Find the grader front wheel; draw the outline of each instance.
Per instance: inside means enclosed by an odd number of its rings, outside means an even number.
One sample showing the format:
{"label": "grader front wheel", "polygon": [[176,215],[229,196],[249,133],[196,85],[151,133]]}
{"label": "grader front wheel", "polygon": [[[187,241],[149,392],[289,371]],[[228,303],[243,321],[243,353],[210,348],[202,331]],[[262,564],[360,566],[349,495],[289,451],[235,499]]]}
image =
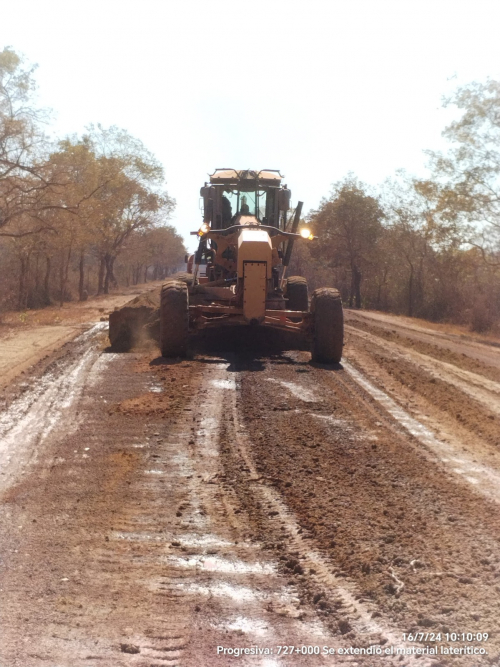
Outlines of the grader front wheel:
{"label": "grader front wheel", "polygon": [[178,280],[174,280],[166,283],[162,286],[161,294],[160,313],[160,346],[162,357],[181,357],[186,356],[187,352],[188,338],[188,288],[186,284]]}
{"label": "grader front wheel", "polygon": [[321,288],[314,291],[311,300],[311,311],[314,315],[314,334],[312,348],[312,360],[321,363],[339,363],[342,355],[344,332],[342,301],[339,292],[332,288]]}
{"label": "grader front wheel", "polygon": [[308,287],[306,278],[299,276],[292,276],[287,279],[286,288],[286,296],[288,299],[287,309],[297,311],[308,311],[309,307],[308,298]]}

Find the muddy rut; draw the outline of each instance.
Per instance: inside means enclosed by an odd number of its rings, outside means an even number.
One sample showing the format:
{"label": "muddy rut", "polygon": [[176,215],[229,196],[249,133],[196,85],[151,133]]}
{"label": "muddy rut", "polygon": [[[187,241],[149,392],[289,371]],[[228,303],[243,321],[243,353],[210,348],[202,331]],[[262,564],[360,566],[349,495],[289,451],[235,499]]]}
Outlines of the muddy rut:
{"label": "muddy rut", "polygon": [[348,313],[345,360],[337,367],[313,365],[307,352],[255,355],[199,353],[191,359],[166,362],[153,347],[122,355],[107,352],[105,324],[99,324],[64,346],[52,360],[8,389],[0,415],[0,667],[39,667],[273,665],[496,665],[500,655],[500,373],[497,350],[479,342],[435,337],[416,328]]}

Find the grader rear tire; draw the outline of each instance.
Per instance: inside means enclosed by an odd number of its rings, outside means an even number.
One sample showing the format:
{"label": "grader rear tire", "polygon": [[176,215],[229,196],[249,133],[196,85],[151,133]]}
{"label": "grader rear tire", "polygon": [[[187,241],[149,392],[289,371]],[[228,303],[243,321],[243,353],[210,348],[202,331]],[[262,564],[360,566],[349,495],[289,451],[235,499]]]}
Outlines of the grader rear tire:
{"label": "grader rear tire", "polygon": [[193,274],[186,272],[178,272],[172,276],[172,280],[177,280],[183,282],[189,286],[192,286],[194,278]]}
{"label": "grader rear tire", "polygon": [[163,357],[183,357],[187,355],[188,339],[188,288],[185,283],[177,280],[173,280],[164,284],[161,291],[160,314],[160,349]]}
{"label": "grader rear tire", "polygon": [[332,288],[321,288],[314,291],[311,302],[311,310],[314,314],[314,333],[312,349],[312,360],[321,363],[339,363],[342,355],[344,332],[342,301],[339,292]]}
{"label": "grader rear tire", "polygon": [[286,295],[288,299],[287,310],[308,311],[309,307],[308,294],[308,289],[307,280],[301,276],[292,276],[287,279],[286,288]]}

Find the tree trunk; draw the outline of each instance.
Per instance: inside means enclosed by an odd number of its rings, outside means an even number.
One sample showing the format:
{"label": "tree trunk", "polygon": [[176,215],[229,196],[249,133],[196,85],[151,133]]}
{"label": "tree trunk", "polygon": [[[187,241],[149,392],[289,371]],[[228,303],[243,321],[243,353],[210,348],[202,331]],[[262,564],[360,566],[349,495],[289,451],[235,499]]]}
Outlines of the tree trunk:
{"label": "tree trunk", "polygon": [[103,255],[100,259],[98,277],[98,286],[97,295],[99,295],[103,294],[104,290],[104,286],[105,264],[105,258]]}
{"label": "tree trunk", "polygon": [[44,301],[45,305],[50,305],[51,301],[50,296],[50,286],[51,264],[50,256],[46,256],[46,267],[44,279]]}
{"label": "tree trunk", "polygon": [[349,293],[349,299],[348,304],[351,309],[353,305],[354,295],[354,268],[355,267],[351,266],[351,283]]}
{"label": "tree trunk", "polygon": [[106,268],[104,283],[104,294],[109,294],[109,288],[110,284],[115,287],[117,286],[117,282],[113,272],[115,257],[108,253],[105,256],[105,270]]}
{"label": "tree trunk", "polygon": [[64,306],[63,305],[66,294],[66,288],[68,283],[69,267],[72,254],[72,244],[70,244],[68,251],[67,256],[61,264],[60,275],[60,285],[61,289],[60,302],[60,307]]}
{"label": "tree trunk", "polygon": [[116,259],[116,256],[111,256],[111,257],[109,265],[109,272],[110,274],[109,279],[111,284],[114,288],[118,288],[118,283],[116,278],[114,274],[114,263]]}
{"label": "tree trunk", "polygon": [[60,294],[59,304],[61,308],[63,306],[64,298],[64,264],[61,260],[59,271],[60,293]]}
{"label": "tree trunk", "polygon": [[21,256],[20,259],[20,269],[19,284],[18,307],[21,311],[25,306],[25,299],[26,281],[27,263],[25,257]]}
{"label": "tree trunk", "polygon": [[84,270],[85,268],[85,260],[84,253],[82,250],[80,254],[79,267],[79,301],[85,301],[84,295],[85,289],[84,290],[85,274]]}
{"label": "tree trunk", "polygon": [[414,272],[413,265],[410,265],[410,272],[408,284],[408,316],[411,317],[413,316],[413,284]]}
{"label": "tree trunk", "polygon": [[353,273],[354,303],[356,308],[361,308],[361,284],[362,274],[358,267],[354,265],[353,269]]}
{"label": "tree trunk", "polygon": [[40,254],[38,252],[36,255],[35,267],[34,284],[34,291],[36,295],[37,297],[39,293],[40,284],[39,267]]}
{"label": "tree trunk", "polygon": [[104,294],[109,294],[110,271],[109,266],[110,258],[110,254],[106,254],[105,257],[105,272],[104,285],[103,290]]}

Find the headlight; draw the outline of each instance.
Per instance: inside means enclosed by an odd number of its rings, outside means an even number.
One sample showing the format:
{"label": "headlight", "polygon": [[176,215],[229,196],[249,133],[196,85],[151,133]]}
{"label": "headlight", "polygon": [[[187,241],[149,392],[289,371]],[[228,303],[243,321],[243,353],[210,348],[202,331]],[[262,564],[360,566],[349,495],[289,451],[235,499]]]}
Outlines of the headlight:
{"label": "headlight", "polygon": [[300,235],[303,237],[301,238],[312,240],[314,237],[310,230],[309,229],[304,227],[300,231]]}
{"label": "headlight", "polygon": [[198,234],[200,236],[202,236],[210,231],[210,227],[208,223],[203,223],[200,228]]}

